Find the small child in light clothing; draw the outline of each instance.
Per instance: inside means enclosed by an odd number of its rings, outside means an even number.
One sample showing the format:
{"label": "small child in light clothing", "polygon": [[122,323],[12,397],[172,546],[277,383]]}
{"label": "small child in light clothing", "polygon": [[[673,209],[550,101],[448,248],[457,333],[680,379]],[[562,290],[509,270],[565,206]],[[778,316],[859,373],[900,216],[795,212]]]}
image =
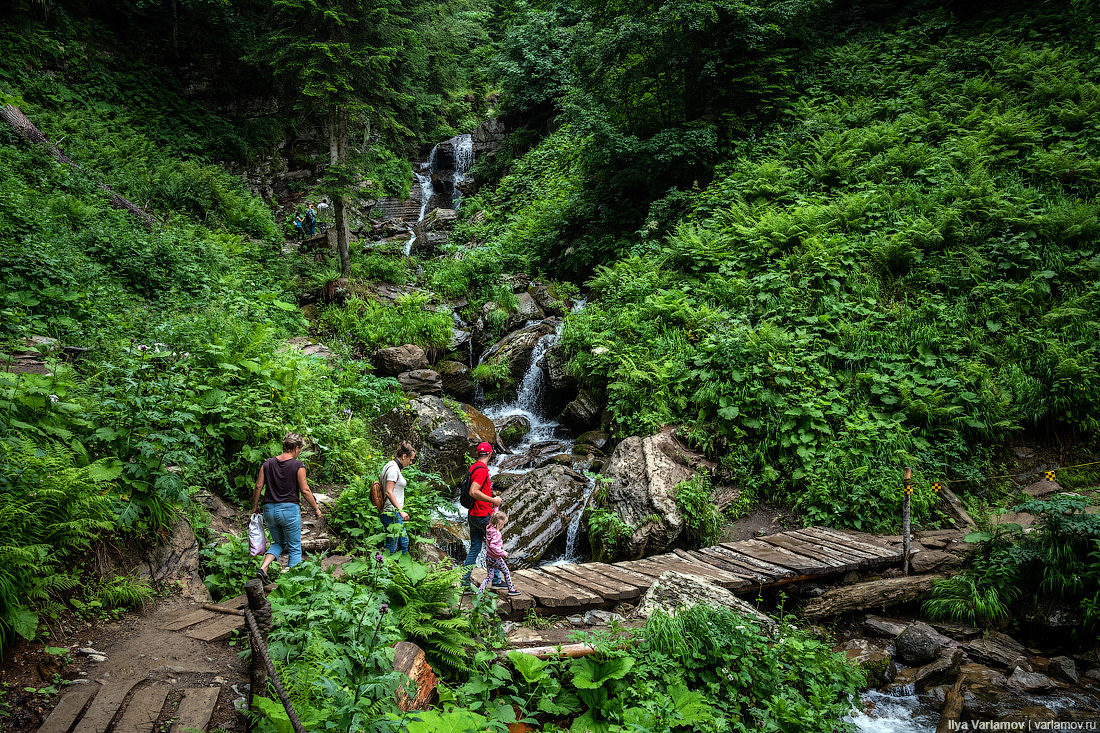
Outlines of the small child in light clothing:
{"label": "small child in light clothing", "polygon": [[491,581],[495,571],[500,571],[503,575],[507,585],[509,595],[518,595],[519,591],[515,589],[505,560],[508,556],[508,552],[504,550],[503,544],[502,531],[508,520],[508,515],[498,509],[491,515],[489,524],[486,528],[486,560],[487,574],[485,579],[479,587],[479,591],[484,591]]}

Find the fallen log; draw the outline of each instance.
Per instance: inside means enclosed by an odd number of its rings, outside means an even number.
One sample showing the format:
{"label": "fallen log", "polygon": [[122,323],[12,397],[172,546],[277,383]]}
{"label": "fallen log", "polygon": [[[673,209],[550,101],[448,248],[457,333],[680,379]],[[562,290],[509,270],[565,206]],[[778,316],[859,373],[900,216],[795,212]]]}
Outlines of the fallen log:
{"label": "fallen log", "polygon": [[953,733],[958,730],[964,702],[964,693],[962,688],[964,677],[960,677],[946,694],[944,704],[941,711],[941,716],[936,733]]}
{"label": "fallen log", "polygon": [[801,613],[806,619],[814,619],[868,609],[877,609],[892,605],[918,600],[930,594],[935,581],[945,579],[944,575],[924,575],[897,578],[860,583],[827,591],[822,595],[807,602]]}
{"label": "fallen log", "polygon": [[534,656],[541,659],[553,657],[577,658],[594,654],[597,650],[589,645],[581,643],[568,645],[534,647],[503,650],[497,654],[502,657],[506,656],[508,652],[515,651]]}
{"label": "fallen log", "polygon": [[202,608],[213,612],[231,615],[244,616],[244,611],[242,610],[230,608],[210,603],[203,603]]}
{"label": "fallen log", "polygon": [[[77,169],[81,168],[55,145],[16,107],[9,104],[0,108],[0,118],[12,128],[16,135],[29,144],[44,147],[57,162]],[[120,195],[108,185],[99,181],[96,186],[106,193],[112,206],[129,212],[147,229],[152,230],[157,224],[156,220],[147,212]]]}

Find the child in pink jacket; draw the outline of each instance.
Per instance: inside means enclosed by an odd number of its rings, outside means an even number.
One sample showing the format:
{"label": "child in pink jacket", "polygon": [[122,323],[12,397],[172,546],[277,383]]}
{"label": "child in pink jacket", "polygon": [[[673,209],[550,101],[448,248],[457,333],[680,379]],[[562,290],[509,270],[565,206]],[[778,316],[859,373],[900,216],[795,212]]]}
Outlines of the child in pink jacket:
{"label": "child in pink jacket", "polygon": [[487,576],[480,586],[478,591],[484,591],[488,586],[496,570],[501,571],[507,584],[509,595],[518,595],[519,591],[515,589],[505,560],[508,556],[508,552],[504,550],[503,544],[502,531],[508,520],[508,516],[498,509],[494,511],[486,528],[486,556]]}

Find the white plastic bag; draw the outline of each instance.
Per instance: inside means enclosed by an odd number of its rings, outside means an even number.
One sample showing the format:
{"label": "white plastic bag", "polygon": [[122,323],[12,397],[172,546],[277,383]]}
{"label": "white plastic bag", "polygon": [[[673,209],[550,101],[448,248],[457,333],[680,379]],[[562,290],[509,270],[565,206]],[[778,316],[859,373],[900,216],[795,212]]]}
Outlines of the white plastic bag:
{"label": "white plastic bag", "polygon": [[267,548],[267,542],[263,517],[261,513],[253,513],[251,517],[248,528],[249,546],[249,551],[252,556],[258,556],[264,554]]}

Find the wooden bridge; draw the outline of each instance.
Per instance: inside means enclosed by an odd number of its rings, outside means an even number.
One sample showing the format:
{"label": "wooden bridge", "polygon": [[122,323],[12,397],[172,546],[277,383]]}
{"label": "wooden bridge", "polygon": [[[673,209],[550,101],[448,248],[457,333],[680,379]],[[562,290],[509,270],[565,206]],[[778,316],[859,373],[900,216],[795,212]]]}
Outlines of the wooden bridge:
{"label": "wooden bridge", "polygon": [[[512,579],[520,595],[510,596],[501,590],[498,611],[505,616],[531,609],[560,613],[592,608],[610,608],[620,603],[635,603],[665,571],[672,571],[699,576],[735,593],[753,593],[786,584],[853,571],[901,564],[902,556],[901,544],[866,535],[849,533],[820,527],[810,527],[694,550],[678,550],[644,559],[614,563],[591,563],[545,566],[512,572]],[[476,582],[484,578],[486,571],[478,569],[473,575]]]}

